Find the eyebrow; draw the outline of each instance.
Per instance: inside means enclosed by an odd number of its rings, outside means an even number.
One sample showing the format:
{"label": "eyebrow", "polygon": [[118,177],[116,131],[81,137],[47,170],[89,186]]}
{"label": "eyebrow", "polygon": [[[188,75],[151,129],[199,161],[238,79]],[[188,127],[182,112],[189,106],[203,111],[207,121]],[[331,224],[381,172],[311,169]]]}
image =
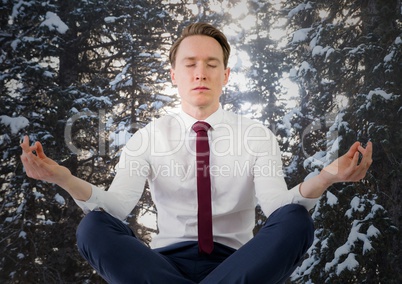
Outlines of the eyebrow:
{"label": "eyebrow", "polygon": [[[219,58],[215,57],[208,57],[206,61],[208,62],[212,61],[216,61],[221,62],[221,60]],[[198,59],[195,57],[186,57],[181,61],[195,61]]]}

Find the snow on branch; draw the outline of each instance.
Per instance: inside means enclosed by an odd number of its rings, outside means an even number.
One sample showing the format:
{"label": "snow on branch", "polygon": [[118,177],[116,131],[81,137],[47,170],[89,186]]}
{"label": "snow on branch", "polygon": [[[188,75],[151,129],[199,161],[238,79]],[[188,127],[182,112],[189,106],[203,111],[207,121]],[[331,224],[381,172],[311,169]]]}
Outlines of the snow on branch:
{"label": "snow on branch", "polygon": [[52,12],[48,11],[46,14],[45,19],[41,24],[40,26],[42,27],[44,26],[48,27],[50,31],[51,31],[55,30],[61,34],[62,34],[66,33],[69,28],[68,27],[60,18],[58,15]]}
{"label": "snow on branch", "polygon": [[22,116],[16,117],[10,117],[6,115],[1,115],[0,118],[0,123],[2,124],[10,127],[11,131],[12,134],[16,134],[22,129],[29,125],[29,120],[26,118]]}

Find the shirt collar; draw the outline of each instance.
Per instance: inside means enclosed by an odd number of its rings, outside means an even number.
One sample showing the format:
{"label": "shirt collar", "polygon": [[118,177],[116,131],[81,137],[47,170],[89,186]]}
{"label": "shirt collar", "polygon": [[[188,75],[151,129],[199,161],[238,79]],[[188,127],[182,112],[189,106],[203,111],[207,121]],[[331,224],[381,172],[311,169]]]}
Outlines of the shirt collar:
{"label": "shirt collar", "polygon": [[[219,107],[217,111],[216,111],[204,120],[202,120],[210,124],[212,129],[223,120],[223,110],[221,105],[219,105]],[[179,113],[180,117],[182,118],[185,125],[186,129],[189,129],[194,123],[198,121],[198,120],[186,113],[181,109]]]}

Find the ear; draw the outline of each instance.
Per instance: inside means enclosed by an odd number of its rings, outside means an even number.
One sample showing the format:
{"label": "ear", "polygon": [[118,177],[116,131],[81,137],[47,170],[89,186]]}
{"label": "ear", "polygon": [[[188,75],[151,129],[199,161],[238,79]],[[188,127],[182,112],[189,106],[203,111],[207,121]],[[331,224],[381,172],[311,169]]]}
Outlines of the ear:
{"label": "ear", "polygon": [[170,72],[171,80],[173,85],[176,85],[175,72],[176,71],[172,68],[171,67]]}
{"label": "ear", "polygon": [[227,67],[224,71],[224,84],[222,85],[226,85],[228,83],[230,72],[231,71],[229,67]]}

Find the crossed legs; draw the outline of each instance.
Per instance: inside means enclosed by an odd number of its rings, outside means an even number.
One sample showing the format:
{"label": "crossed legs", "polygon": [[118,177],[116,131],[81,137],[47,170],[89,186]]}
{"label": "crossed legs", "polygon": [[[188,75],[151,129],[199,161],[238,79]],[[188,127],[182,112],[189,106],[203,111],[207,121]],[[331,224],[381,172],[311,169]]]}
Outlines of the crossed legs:
{"label": "crossed legs", "polygon": [[313,224],[311,218],[305,208],[296,204],[291,204],[280,208],[273,213],[255,237],[237,251],[223,245],[215,244],[215,248],[211,256],[198,255],[197,242],[188,242],[180,243],[161,249],[151,250],[135,237],[130,228],[105,212],[95,211],[84,217],[77,230],[77,242],[80,253],[103,278],[110,283],[198,283],[209,284],[226,283],[230,284],[241,283],[283,283],[293,271],[313,241]]}

